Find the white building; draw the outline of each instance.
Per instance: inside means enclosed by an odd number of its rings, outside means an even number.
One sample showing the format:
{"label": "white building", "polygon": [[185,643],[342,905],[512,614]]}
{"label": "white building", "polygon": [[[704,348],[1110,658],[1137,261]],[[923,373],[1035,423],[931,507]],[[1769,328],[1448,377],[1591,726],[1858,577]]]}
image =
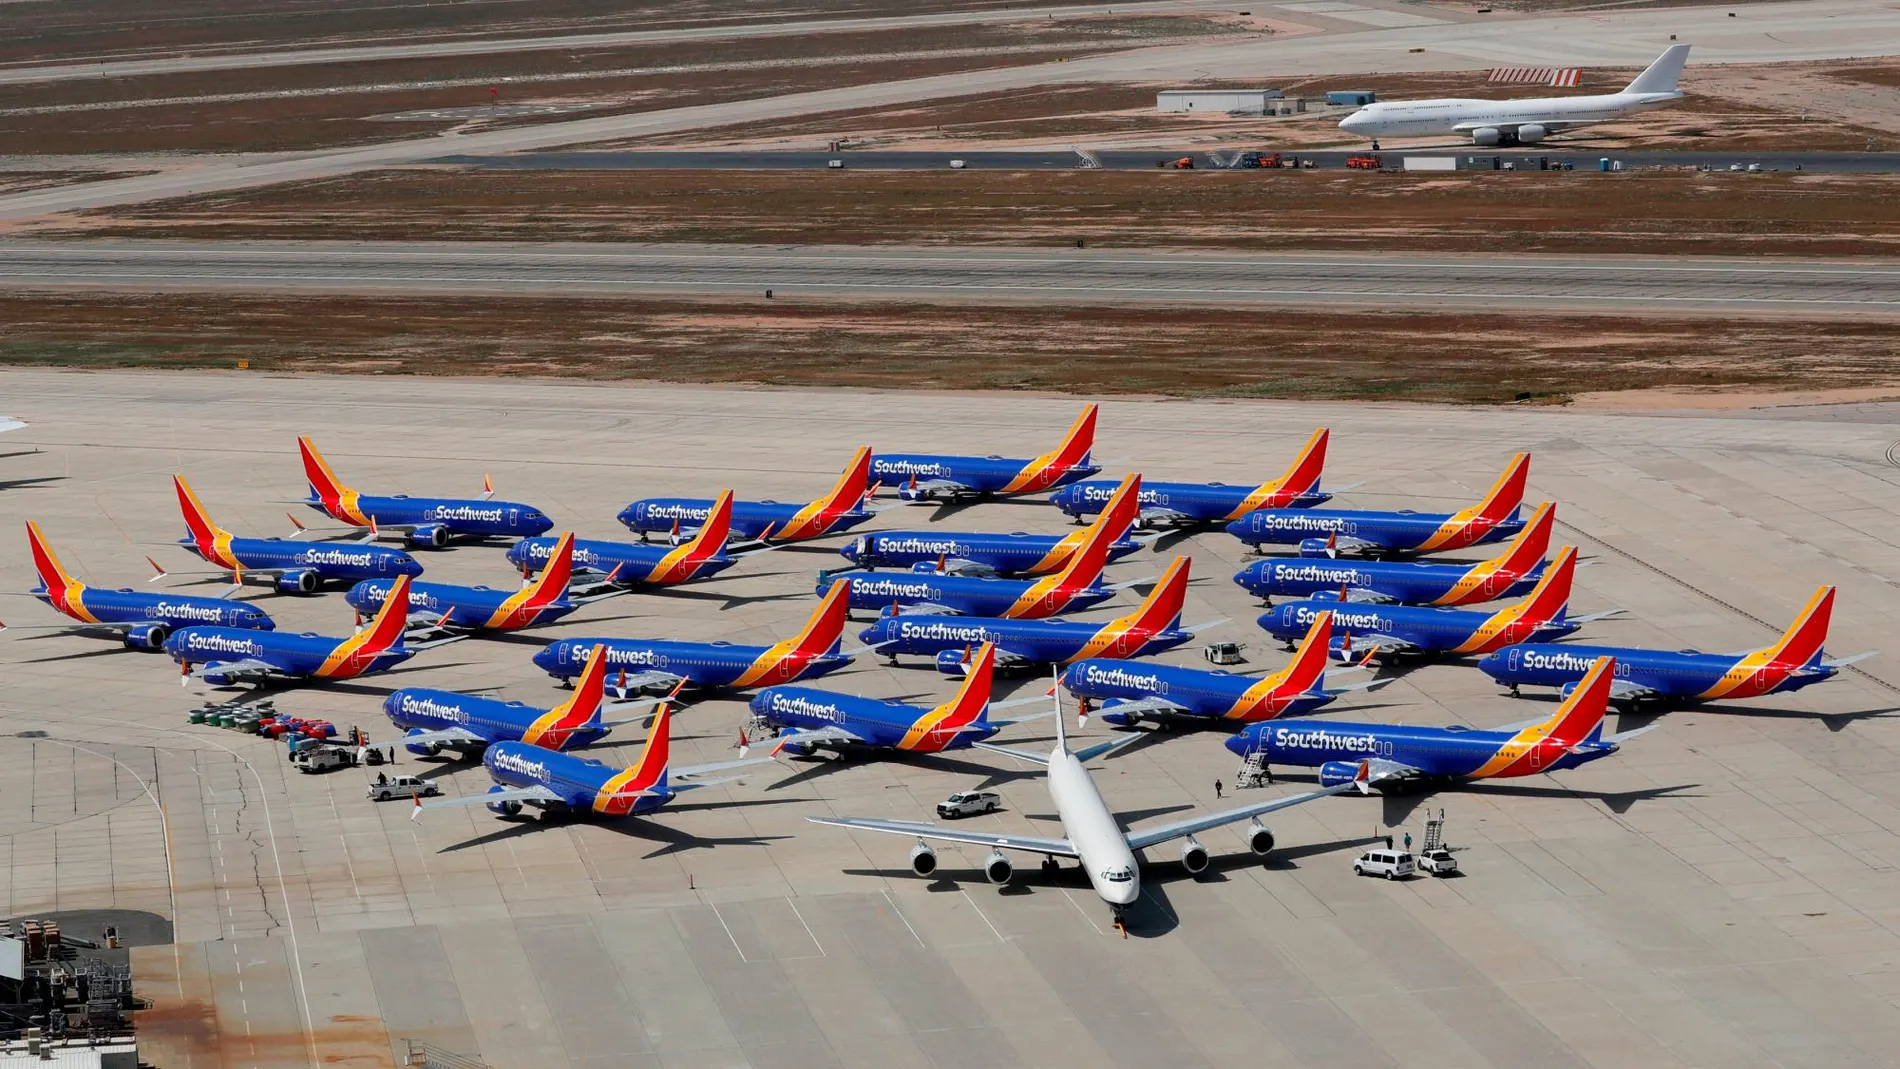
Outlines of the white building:
{"label": "white building", "polygon": [[1243,90],[1173,90],[1159,92],[1157,98],[1157,110],[1164,113],[1203,112],[1219,114],[1233,113],[1262,114],[1269,110],[1269,101],[1281,100],[1285,95],[1278,89],[1248,89]]}

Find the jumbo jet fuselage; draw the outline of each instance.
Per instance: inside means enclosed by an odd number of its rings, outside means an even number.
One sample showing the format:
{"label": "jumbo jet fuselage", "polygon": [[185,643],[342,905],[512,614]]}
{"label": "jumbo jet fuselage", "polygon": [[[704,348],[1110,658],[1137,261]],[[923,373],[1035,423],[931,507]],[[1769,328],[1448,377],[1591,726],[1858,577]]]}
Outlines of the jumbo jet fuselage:
{"label": "jumbo jet fuselage", "polygon": [[1059,746],[1051,755],[1047,771],[1048,790],[1058,818],[1096,893],[1118,912],[1134,902],[1140,895],[1140,875],[1135,856],[1123,831],[1079,758]]}
{"label": "jumbo jet fuselage", "polygon": [[1341,129],[1370,138],[1467,134],[1476,145],[1501,144],[1512,139],[1522,143],[1537,143],[1549,132],[1574,126],[1614,121],[1634,114],[1671,105],[1684,97],[1681,91],[1661,93],[1619,93],[1587,96],[1500,100],[1446,98],[1429,100],[1383,102],[1367,105],[1340,123]]}

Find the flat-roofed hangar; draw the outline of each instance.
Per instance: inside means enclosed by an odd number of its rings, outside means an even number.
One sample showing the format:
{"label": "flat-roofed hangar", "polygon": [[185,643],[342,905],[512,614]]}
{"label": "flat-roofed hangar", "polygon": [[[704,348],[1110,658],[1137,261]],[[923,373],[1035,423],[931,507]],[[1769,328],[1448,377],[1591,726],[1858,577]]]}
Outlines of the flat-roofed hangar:
{"label": "flat-roofed hangar", "polygon": [[1164,113],[1177,112],[1243,113],[1261,114],[1268,110],[1268,102],[1284,99],[1284,93],[1276,89],[1235,89],[1231,90],[1174,90],[1162,91],[1157,94],[1157,110]]}

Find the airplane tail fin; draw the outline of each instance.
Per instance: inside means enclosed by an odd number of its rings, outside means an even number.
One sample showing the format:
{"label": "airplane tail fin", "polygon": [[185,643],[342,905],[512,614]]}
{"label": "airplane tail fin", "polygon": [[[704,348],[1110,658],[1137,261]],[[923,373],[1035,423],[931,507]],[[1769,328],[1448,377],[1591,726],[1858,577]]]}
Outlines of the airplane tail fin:
{"label": "airplane tail fin", "polygon": [[610,786],[621,791],[664,790],[670,761],[670,725],[672,714],[672,702],[663,702],[657,706],[650,733],[637,760],[610,782]]}
{"label": "airplane tail fin", "polygon": [[1329,437],[1329,428],[1321,427],[1314,432],[1292,464],[1278,481],[1265,484],[1259,490],[1270,492],[1276,488],[1283,493],[1297,496],[1318,491],[1322,476]]}
{"label": "airplane tail fin", "polygon": [[526,600],[529,604],[542,605],[556,601],[566,594],[571,577],[574,539],[573,532],[567,532],[562,535],[550,554],[545,566],[533,583],[532,591]]}
{"label": "airplane tail fin", "polygon": [[1113,531],[1117,525],[1115,513],[1126,511],[1134,507],[1139,495],[1140,475],[1132,474],[1124,479],[1105,509],[1087,529],[1083,542],[1070,555],[1062,570],[1056,574],[1053,586],[1059,589],[1087,588],[1098,581],[1106,564],[1109,546],[1120,536]]}
{"label": "airplane tail fin", "polygon": [[1095,522],[1104,529],[1108,543],[1116,542],[1129,534],[1139,516],[1140,474],[1134,474],[1125,478]]}
{"label": "airplane tail fin", "polygon": [[1155,631],[1165,630],[1179,626],[1185,602],[1185,592],[1189,577],[1191,558],[1181,555],[1172,561],[1160,580],[1140,606],[1129,616],[1122,619],[1135,626],[1144,626]]}
{"label": "airplane tail fin", "polygon": [[1623,90],[1623,94],[1649,94],[1677,92],[1680,80],[1691,46],[1683,44],[1670,46]]}
{"label": "airplane tail fin", "polygon": [[1554,524],[1555,502],[1544,502],[1539,505],[1528,522],[1514,537],[1501,554],[1492,561],[1493,571],[1521,575],[1528,574],[1543,557],[1548,549]]}
{"label": "airplane tail fin", "polygon": [[[729,488],[720,492],[702,524],[689,544],[694,551],[707,550],[716,553],[723,551],[730,535],[733,493]],[[697,552],[687,555],[696,558]]]}
{"label": "airplane tail fin", "polygon": [[1471,510],[1471,518],[1476,519],[1489,519],[1493,524],[1504,522],[1522,503],[1526,487],[1530,458],[1530,453],[1517,453],[1510,463],[1479,504]]}
{"label": "airplane tail fin", "polygon": [[1288,665],[1282,672],[1279,691],[1284,694],[1296,694],[1321,690],[1323,686],[1332,629],[1333,613],[1329,610],[1318,614]]}
{"label": "airplane tail fin", "polygon": [[1831,612],[1836,592],[1833,586],[1824,586],[1817,589],[1796,619],[1777,642],[1753,655],[1774,663],[1803,666],[1819,663],[1831,621]]}
{"label": "airplane tail fin", "polygon": [[310,438],[301,435],[298,440],[302,461],[312,496],[321,501],[326,508],[335,508],[349,489],[334,474]]}
{"label": "airplane tail fin", "polygon": [[1095,403],[1089,403],[1084,409],[1055,450],[1036,458],[1025,468],[1025,476],[1056,467],[1067,467],[1086,461],[1093,449],[1098,407]]}
{"label": "airplane tail fin", "polygon": [[984,642],[965,672],[962,684],[954,697],[932,712],[944,714],[936,718],[939,722],[954,725],[986,722],[992,693],[995,653],[994,643]]}
{"label": "airplane tail fin", "polygon": [[1614,657],[1602,656],[1596,659],[1584,677],[1563,701],[1553,715],[1540,726],[1540,735],[1567,748],[1590,740],[1602,730],[1614,673]]}
{"label": "airplane tail fin", "polygon": [[1533,623],[1562,621],[1567,613],[1567,603],[1571,594],[1577,555],[1576,547],[1567,546],[1560,549],[1557,557],[1522,603],[1499,612],[1515,613],[1517,619]]}
{"label": "airplane tail fin", "polygon": [[84,589],[84,584],[70,576],[62,567],[34,521],[26,521],[26,525],[33,562],[43,587],[48,593],[71,592]]}
{"label": "airplane tail fin", "polygon": [[399,576],[391,586],[383,603],[366,629],[368,636],[356,651],[363,654],[375,653],[400,647],[407,624],[409,607],[410,576]]}
{"label": "airplane tail fin", "polygon": [[175,474],[174,483],[182,514],[192,540],[200,546],[208,548],[227,533],[212,521],[183,477]]}
{"label": "airplane tail fin", "polygon": [[595,644],[567,701],[555,706],[535,721],[523,735],[522,742],[557,750],[563,749],[577,731],[601,727],[606,673],[606,648],[604,644]]}
{"label": "airplane tail fin", "polygon": [[868,491],[872,452],[871,446],[860,447],[829,492],[813,502],[813,506],[823,511],[846,510],[858,507]]}
{"label": "airplane tail fin", "polygon": [[849,608],[849,578],[833,581],[820,604],[813,612],[804,628],[789,645],[795,650],[836,652],[840,646]]}

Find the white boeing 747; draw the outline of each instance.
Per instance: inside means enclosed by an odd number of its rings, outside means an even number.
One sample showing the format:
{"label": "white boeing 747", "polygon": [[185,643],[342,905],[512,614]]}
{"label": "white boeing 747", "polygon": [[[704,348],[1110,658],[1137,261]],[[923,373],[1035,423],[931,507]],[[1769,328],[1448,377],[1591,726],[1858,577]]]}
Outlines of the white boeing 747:
{"label": "white boeing 747", "polygon": [[1376,150],[1379,137],[1454,134],[1467,136],[1473,145],[1486,146],[1539,143],[1549,135],[1582,126],[1617,120],[1636,113],[1668,106],[1683,98],[1677,86],[1691,46],[1672,45],[1620,93],[1504,100],[1452,98],[1381,102],[1366,105],[1338,123],[1341,130],[1371,139]]}
{"label": "white boeing 747", "polygon": [[1072,753],[1068,751],[1057,689],[1057,736],[1054,750],[1047,755],[978,742],[975,746],[1047,767],[1047,788],[1066,837],[1046,838],[950,829],[934,823],[846,817],[807,817],[813,823],[916,837],[909,863],[918,876],[930,876],[938,866],[935,852],[926,839],[992,848],[982,867],[989,881],[1002,886],[1012,879],[1013,866],[1003,849],[1045,855],[1045,868],[1055,868],[1058,858],[1077,858],[1097,894],[1111,907],[1115,923],[1122,926],[1124,910],[1140,897],[1140,880],[1135,851],[1185,838],[1179,858],[1190,874],[1200,874],[1210,863],[1209,853],[1194,834],[1252,818],[1247,841],[1255,854],[1264,858],[1276,843],[1273,835],[1258,816],[1352,789],[1368,793],[1371,779],[1369,765],[1363,761],[1356,779],[1318,790],[1197,816],[1146,829],[1126,831],[1099,792],[1083,762],[1145,736],[1139,734]]}

